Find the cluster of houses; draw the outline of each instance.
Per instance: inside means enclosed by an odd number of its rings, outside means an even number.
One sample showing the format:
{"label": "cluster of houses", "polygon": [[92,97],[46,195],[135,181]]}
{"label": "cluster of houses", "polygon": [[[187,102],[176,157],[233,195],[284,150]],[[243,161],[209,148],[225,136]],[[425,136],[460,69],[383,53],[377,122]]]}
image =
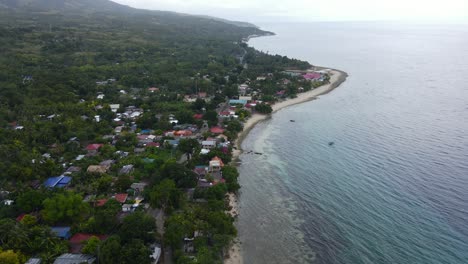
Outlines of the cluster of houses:
{"label": "cluster of houses", "polygon": [[[240,108],[251,112],[256,105],[263,102],[259,100],[254,100],[259,91],[250,87],[251,81],[238,85],[238,98],[229,100],[218,112],[218,125],[209,127],[205,120],[200,128],[193,124],[180,124],[174,115],[168,115],[169,123],[173,124],[173,129],[158,134],[149,129],[140,130],[136,135],[137,143],[134,147],[133,154],[144,153],[147,148],[176,148],[182,139],[188,138],[197,139],[201,146],[200,155],[206,155],[215,149],[229,155],[231,142],[225,134],[225,128],[221,125],[225,119],[234,120],[240,117],[236,114]],[[116,160],[108,159],[84,168],[72,164],[64,165],[64,171],[61,175],[48,178],[40,184],[35,184],[36,189],[41,186],[48,188],[70,188],[75,174],[85,169],[88,174],[105,174],[116,170],[118,175],[131,175],[135,168],[133,164],[126,164],[116,169]],[[133,182],[129,190],[125,193],[115,193],[106,197],[91,195],[85,196],[84,201],[95,207],[102,207],[110,200],[114,200],[121,204],[120,219],[140,208],[148,209],[149,205],[145,203],[141,194],[148,184],[144,182]],[[53,232],[59,237],[70,242],[70,252],[59,257],[54,263],[92,263],[96,261],[94,257],[80,253],[83,242],[95,236],[102,240],[107,239],[105,235],[78,233],[71,236],[70,227],[51,227]],[[109,104],[110,109],[115,115],[113,121],[114,133],[110,135],[104,135],[102,139],[109,139],[110,145],[116,145],[123,131],[138,132],[136,121],[145,113],[143,109],[133,106],[123,107],[119,104]],[[196,166],[193,170],[197,177],[197,187],[202,189],[211,187],[224,182],[222,171],[224,164],[221,158],[215,156],[208,163]],[[301,77],[306,81],[324,81],[330,70],[310,71],[287,70],[282,73],[294,77]],[[105,145],[101,143],[92,143],[85,146],[82,153],[74,159],[79,161],[88,157],[97,156]],[[194,102],[198,99],[211,100],[205,92],[200,92],[194,95],[188,95],[183,99],[187,102]],[[184,251],[189,253],[194,251],[193,240],[199,233],[195,232],[193,237],[184,238]],[[129,156],[129,152],[119,150],[115,152],[114,158],[123,158]],[[154,245],[152,257],[157,260],[161,254],[161,248]],[[262,82],[272,78],[271,74],[256,77],[256,82]],[[105,85],[113,83],[115,79],[95,82],[98,85]],[[10,125],[14,130],[20,130],[24,128],[15,122]],[[156,93],[161,90],[155,87],[151,87],[146,90],[150,93]],[[203,114],[198,113],[193,116],[195,120],[203,120]],[[285,96],[285,90],[277,91],[276,96],[281,97]],[[82,146],[77,138],[72,138],[68,141]],[[291,81],[283,78],[281,85],[288,85]],[[9,205],[13,204],[14,200],[3,200],[4,204]],[[102,120],[101,116],[97,115],[93,118],[97,123]],[[143,158],[144,163],[150,163],[155,161],[148,158]],[[105,95],[101,93],[96,96],[100,100],[104,99]],[[30,259],[28,263],[41,263],[34,259]],[[49,153],[45,153],[42,158],[51,158]],[[96,110],[102,109],[103,105],[97,105]],[[25,214],[18,216],[17,220],[20,221]],[[207,131],[211,136],[205,138]],[[46,117],[51,120],[55,115]]]}

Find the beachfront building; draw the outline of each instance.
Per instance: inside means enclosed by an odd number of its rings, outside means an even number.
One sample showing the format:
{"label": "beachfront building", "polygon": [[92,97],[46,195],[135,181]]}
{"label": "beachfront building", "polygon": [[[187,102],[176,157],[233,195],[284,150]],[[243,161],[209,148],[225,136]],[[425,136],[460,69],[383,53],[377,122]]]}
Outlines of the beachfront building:
{"label": "beachfront building", "polygon": [[231,99],[230,101],[229,99],[229,103],[231,106],[242,105],[243,107],[247,104],[247,100],[237,99]]}
{"label": "beachfront building", "polygon": [[222,167],[224,167],[224,165],[223,161],[218,157],[216,156],[212,158],[212,159],[209,163],[209,172],[217,172],[221,171]]}

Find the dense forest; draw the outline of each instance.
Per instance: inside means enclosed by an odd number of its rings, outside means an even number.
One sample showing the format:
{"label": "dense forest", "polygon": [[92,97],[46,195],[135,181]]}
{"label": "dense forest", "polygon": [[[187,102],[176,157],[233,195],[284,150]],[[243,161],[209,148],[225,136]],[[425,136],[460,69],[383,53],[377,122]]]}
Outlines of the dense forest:
{"label": "dense forest", "polygon": [[[23,263],[30,257],[40,258],[43,263],[51,263],[64,252],[80,252],[98,259],[100,263],[150,263],[154,247],[161,247],[172,256],[177,263],[221,263],[226,249],[236,235],[233,216],[225,212],[231,210],[225,198],[226,192],[235,192],[239,189],[237,168],[230,166],[232,142],[242,127],[242,121],[253,112],[239,106],[234,111],[238,119],[220,119],[218,113],[228,98],[238,98],[238,85],[249,81],[259,92],[253,98],[264,101],[255,108],[262,113],[269,113],[271,109],[268,104],[281,89],[292,96],[300,89],[310,89],[319,85],[291,77],[285,83],[284,69],[307,69],[312,66],[306,62],[265,54],[247,46],[244,42],[249,36],[271,34],[248,24],[168,12],[137,10],[105,0],[0,0],[0,201],[0,263]],[[203,176],[196,173],[202,165],[206,166]],[[209,140],[215,141],[215,148],[205,146]],[[70,235],[58,234],[66,227]]]}

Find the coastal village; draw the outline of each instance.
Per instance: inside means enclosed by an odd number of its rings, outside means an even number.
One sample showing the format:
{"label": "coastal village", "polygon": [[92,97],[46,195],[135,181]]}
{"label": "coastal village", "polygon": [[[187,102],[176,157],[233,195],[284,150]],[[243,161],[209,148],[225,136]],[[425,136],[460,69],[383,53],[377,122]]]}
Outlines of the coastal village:
{"label": "coastal village", "polygon": [[[25,263],[95,263],[99,260],[111,261],[114,250],[120,250],[131,258],[139,256],[139,263],[172,263],[173,256],[177,263],[209,263],[196,261],[202,257],[208,247],[221,252],[224,259],[229,256],[228,246],[237,233],[232,227],[238,212],[233,207],[235,196],[240,187],[237,181],[239,175],[234,165],[240,148],[239,137],[249,119],[270,114],[274,105],[308,92],[330,82],[331,70],[323,69],[298,70],[287,69],[279,72],[265,72],[255,78],[242,80],[229,97],[219,90],[210,93],[197,86],[199,81],[211,82],[210,75],[194,76],[194,92],[189,94],[171,94],[163,87],[130,88],[121,86],[117,79],[96,80],[97,94],[92,98],[79,101],[89,113],[80,116],[80,121],[94,126],[97,132],[92,139],[78,134],[45,147],[30,163],[49,173],[30,177],[26,182],[27,186],[4,185],[0,187],[1,209],[13,215],[15,222],[2,222],[2,240],[6,241],[14,235],[9,232],[20,232],[32,239],[43,239],[51,234],[49,245],[57,249],[49,256],[31,256]],[[36,116],[38,122],[62,124],[65,120],[60,112]],[[28,133],[28,124],[17,121],[8,124],[12,133]],[[138,242],[144,249],[132,247],[127,241]],[[27,191],[18,192],[19,188],[26,188]],[[39,224],[46,229],[36,229]],[[23,253],[29,252],[26,246]]]}

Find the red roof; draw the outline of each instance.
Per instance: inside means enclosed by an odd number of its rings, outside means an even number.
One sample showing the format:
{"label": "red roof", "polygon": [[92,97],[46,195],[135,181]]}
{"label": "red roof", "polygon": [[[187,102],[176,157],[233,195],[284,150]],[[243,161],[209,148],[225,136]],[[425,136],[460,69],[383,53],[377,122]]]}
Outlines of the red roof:
{"label": "red roof", "polygon": [[95,150],[97,150],[103,146],[105,145],[102,144],[89,144],[86,148],[86,150],[90,151]]}
{"label": "red roof", "polygon": [[16,219],[16,221],[21,222],[26,215],[27,214],[23,213],[19,215]]}
{"label": "red roof", "polygon": [[222,134],[224,131],[225,130],[219,127],[212,127],[210,130],[211,133],[218,134]]}
{"label": "red roof", "polygon": [[96,202],[95,206],[97,207],[101,207],[105,205],[107,203],[108,199],[99,199],[101,200],[96,200]]}
{"label": "red roof", "polygon": [[90,238],[94,236],[98,237],[101,241],[106,239],[109,236],[105,235],[99,235],[83,233],[77,233],[70,238],[69,242],[72,243],[76,244],[80,244],[85,241],[89,240]]}
{"label": "red roof", "polygon": [[321,74],[317,73],[306,73],[308,74],[304,74],[303,77],[304,78],[308,80],[317,79],[321,78],[322,77]]}
{"label": "red roof", "polygon": [[229,116],[230,114],[230,112],[228,111],[222,111],[224,112],[220,112],[219,115],[224,116]]}
{"label": "red roof", "polygon": [[160,143],[158,142],[150,142],[145,145],[147,147],[160,147]]}
{"label": "red roof", "polygon": [[121,194],[116,194],[115,196],[115,200],[116,200],[121,203],[123,203],[127,200],[128,194],[124,193],[119,193]]}
{"label": "red roof", "polygon": [[219,161],[221,166],[224,166],[224,164],[222,160],[222,159],[217,156],[213,157],[211,161]]}
{"label": "red roof", "polygon": [[194,114],[193,117],[194,119],[198,119],[199,120],[203,118],[203,114]]}
{"label": "red roof", "polygon": [[138,135],[137,138],[139,140],[144,140],[148,139],[149,135]]}
{"label": "red roof", "polygon": [[174,134],[174,135],[179,136],[189,136],[193,134],[190,130],[178,130],[180,131],[176,131]]}

